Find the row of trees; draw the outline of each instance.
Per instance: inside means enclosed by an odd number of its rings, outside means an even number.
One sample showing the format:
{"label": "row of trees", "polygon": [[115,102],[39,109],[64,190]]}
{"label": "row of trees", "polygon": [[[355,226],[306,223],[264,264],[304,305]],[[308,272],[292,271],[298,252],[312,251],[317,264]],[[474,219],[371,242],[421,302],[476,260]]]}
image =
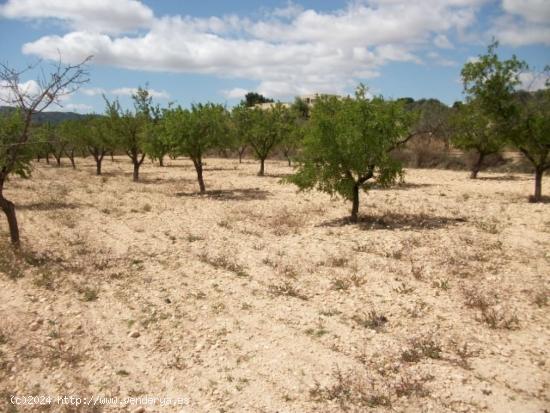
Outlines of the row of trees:
{"label": "row of trees", "polygon": [[[70,66],[56,73],[50,82],[44,84],[44,93],[30,104],[20,104],[21,99],[12,101],[21,108],[10,116],[0,117],[0,205],[8,217],[13,243],[19,241],[14,206],[3,197],[2,191],[5,178],[12,173],[26,176],[30,173],[30,157],[53,155],[58,163],[64,154],[75,167],[74,156],[79,153],[88,153],[96,160],[96,173],[101,175],[101,165],[106,154],[114,151],[126,153],[133,163],[133,180],[138,182],[140,168],[147,156],[162,165],[165,157],[185,156],[191,159],[196,170],[200,193],[206,192],[203,174],[203,156],[214,150],[236,149],[240,159],[248,147],[260,162],[259,176],[265,174],[265,161],[275,148],[279,148],[289,160],[297,159],[297,171],[287,179],[302,189],[316,189],[333,194],[339,194],[352,202],[351,221],[358,221],[359,193],[374,186],[390,186],[402,176],[402,166],[393,155],[395,150],[417,135],[448,134],[456,147],[475,152],[478,156],[472,168],[472,178],[476,177],[486,157],[507,147],[515,147],[532,163],[535,171],[535,192],[532,201],[542,200],[542,176],[550,166],[550,85],[536,93],[518,92],[519,75],[528,65],[514,57],[503,61],[497,57],[495,42],[478,60],[466,63],[462,71],[466,101],[447,112],[436,106],[428,105],[418,110],[411,110],[411,103],[407,99],[387,100],[380,96],[371,97],[361,84],[353,97],[320,96],[312,108],[299,99],[289,107],[271,101],[251,92],[243,102],[230,111],[224,106],[212,103],[192,105],[189,109],[178,106],[161,109],[158,105],[154,105],[147,89],[139,88],[133,99],[133,110],[123,109],[117,100],[106,102],[106,114],[54,126],[46,124],[33,129],[30,118],[47,102],[53,102],[62,90],[78,86],[84,73],[81,66]],[[11,90],[15,97],[24,94],[5,68],[3,78],[11,81]],[[259,109],[256,103],[269,103],[269,108]]]}
{"label": "row of trees", "polygon": [[546,67],[543,75],[546,79],[546,88],[535,92],[529,92],[517,90],[520,83],[520,74],[528,69],[528,65],[514,56],[507,60],[500,60],[496,52],[499,43],[494,42],[488,48],[487,52],[476,60],[465,64],[461,72],[466,98],[466,103],[457,105],[449,120],[449,125],[453,138],[453,144],[458,148],[475,152],[477,159],[472,166],[471,177],[476,178],[487,156],[499,153],[508,147],[518,149],[532,165],[535,173],[535,191],[530,200],[539,203],[542,199],[542,176],[550,166],[550,67]]}
{"label": "row of trees", "polygon": [[96,163],[96,172],[100,176],[105,155],[114,151],[127,153],[133,165],[133,181],[139,181],[139,169],[147,157],[163,166],[166,155],[174,158],[182,156],[190,158],[195,166],[200,191],[204,193],[206,189],[203,177],[203,156],[215,150],[234,150],[238,152],[240,162],[246,149],[251,149],[260,162],[259,176],[265,174],[265,161],[275,148],[279,148],[290,163],[300,146],[306,123],[301,107],[294,105],[289,107],[278,103],[268,110],[252,106],[257,99],[248,99],[231,111],[222,105],[210,103],[192,105],[189,110],[180,106],[160,109],[158,105],[154,105],[147,89],[139,88],[133,98],[134,110],[123,110],[117,99],[111,102],[106,99],[106,112],[104,116],[90,116],[81,120],[68,120],[56,125],[48,123],[35,127],[32,134],[37,158],[47,158],[52,155],[60,166],[62,156],[68,157],[74,167],[76,154],[92,155]]}

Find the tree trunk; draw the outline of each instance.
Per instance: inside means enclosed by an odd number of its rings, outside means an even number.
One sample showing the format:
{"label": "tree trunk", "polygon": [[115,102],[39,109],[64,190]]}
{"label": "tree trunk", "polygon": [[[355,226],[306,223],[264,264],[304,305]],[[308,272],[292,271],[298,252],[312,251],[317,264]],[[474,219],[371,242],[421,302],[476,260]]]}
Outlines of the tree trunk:
{"label": "tree trunk", "polygon": [[291,162],[291,158],[289,157],[287,157],[288,162],[288,166],[291,167],[292,166]]}
{"label": "tree trunk", "polygon": [[350,217],[351,222],[356,223],[358,220],[359,200],[359,186],[355,185],[353,188],[352,208],[351,213],[351,219]]}
{"label": "tree trunk", "polygon": [[75,169],[76,169],[76,166],[74,158],[74,151],[73,151],[68,155],[71,162],[72,168]]}
{"label": "tree trunk", "polygon": [[102,161],[102,159],[100,158],[96,158],[96,174],[97,176],[101,175]]}
{"label": "tree trunk", "polygon": [[114,157],[114,153],[112,150],[110,153],[112,163],[113,162],[115,161]]}
{"label": "tree trunk", "polygon": [[197,174],[198,184],[199,182],[200,193],[204,193],[206,192],[205,185],[203,177],[203,173],[202,162],[201,160],[195,161],[194,159],[193,161]]}
{"label": "tree trunk", "polygon": [[164,167],[164,156],[160,156],[159,161],[159,165],[160,167]]}
{"label": "tree trunk", "polygon": [[261,164],[260,169],[258,173],[259,176],[264,176],[265,169],[264,162],[265,164],[265,159],[263,158],[261,159],[260,160]]}
{"label": "tree trunk", "polygon": [[485,157],[485,154],[483,153],[479,153],[478,158],[478,159],[474,165],[473,165],[470,177],[472,179],[477,179],[477,176],[479,172],[481,169],[482,164]]}
{"label": "tree trunk", "polygon": [[541,202],[542,200],[542,181],[544,170],[543,168],[536,168],[535,173],[535,190],[534,195],[532,199],[532,202]]}
{"label": "tree trunk", "polygon": [[140,164],[137,160],[133,160],[133,180],[134,182],[138,182],[139,180],[139,172]]}
{"label": "tree trunk", "polygon": [[7,219],[10,232],[10,236],[12,244],[17,247],[19,246],[20,240],[19,230],[16,215],[15,207],[13,203],[5,198],[4,199],[3,192],[4,178],[2,178],[0,182],[0,207],[5,214]]}
{"label": "tree trunk", "polygon": [[61,167],[61,156],[58,157],[58,156],[54,154],[54,156],[56,160],[56,165],[57,167]]}

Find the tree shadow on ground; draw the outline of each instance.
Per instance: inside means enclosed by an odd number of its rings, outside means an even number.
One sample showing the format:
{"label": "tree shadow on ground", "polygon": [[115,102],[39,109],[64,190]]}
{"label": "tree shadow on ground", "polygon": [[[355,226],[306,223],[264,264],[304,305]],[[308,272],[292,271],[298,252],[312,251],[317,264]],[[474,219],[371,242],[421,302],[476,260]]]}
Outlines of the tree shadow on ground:
{"label": "tree shadow on ground", "polygon": [[[287,172],[289,173],[266,173],[262,176],[264,177],[271,178],[286,178],[294,174],[291,172]],[[262,177],[261,175],[260,177]]]}
{"label": "tree shadow on ground", "polygon": [[268,191],[257,188],[243,188],[245,189],[235,188],[237,189],[223,190],[209,190],[204,193],[196,192],[184,192],[176,193],[176,196],[195,197],[203,197],[218,200],[227,201],[225,200],[234,201],[264,200],[273,194]]}
{"label": "tree shadow on ground", "polygon": [[434,184],[420,183],[413,183],[405,182],[389,187],[382,187],[374,186],[370,189],[375,190],[404,190],[415,189],[419,188],[432,187],[433,185]]}
{"label": "tree shadow on ground", "polygon": [[544,194],[538,202],[535,202],[533,197],[531,194],[528,198],[528,202],[531,204],[546,204],[550,203],[550,196],[544,196]]}
{"label": "tree shadow on ground", "polygon": [[46,211],[50,210],[71,209],[76,209],[82,206],[75,203],[69,203],[58,201],[40,201],[38,202],[34,202],[23,204],[16,205],[16,208],[20,210],[27,210]]}
{"label": "tree shadow on ground", "polygon": [[512,175],[504,175],[502,176],[479,176],[475,179],[482,181],[517,181],[521,180],[525,181],[533,178],[529,177]]}
{"label": "tree shadow on ground", "polygon": [[[192,184],[192,183],[196,184],[197,180],[195,179],[180,177],[169,177],[171,178],[163,177],[155,177],[141,176],[136,183],[139,184],[143,184],[148,185],[153,184],[157,185],[176,184]],[[134,181],[129,180],[132,182]]]}
{"label": "tree shadow on ground", "polygon": [[465,218],[460,217],[456,218],[433,216],[425,214],[412,214],[389,213],[382,215],[376,215],[360,216],[357,223],[352,223],[349,217],[340,218],[324,222],[318,226],[336,227],[348,225],[355,225],[361,229],[368,230],[378,230],[382,229],[391,230],[399,229],[404,230],[429,229],[436,229],[467,222]]}
{"label": "tree shadow on ground", "polygon": [[205,172],[224,171],[235,171],[239,169],[236,167],[206,167],[202,169]]}

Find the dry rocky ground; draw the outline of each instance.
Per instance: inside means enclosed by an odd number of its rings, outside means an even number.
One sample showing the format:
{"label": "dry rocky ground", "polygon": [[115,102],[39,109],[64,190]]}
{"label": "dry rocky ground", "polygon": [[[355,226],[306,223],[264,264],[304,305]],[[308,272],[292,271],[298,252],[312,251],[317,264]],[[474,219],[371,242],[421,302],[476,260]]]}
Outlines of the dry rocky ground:
{"label": "dry rocky ground", "polygon": [[[183,160],[171,161],[165,168],[144,164],[141,183],[131,183],[131,164],[123,157],[104,163],[105,176],[96,178],[91,159],[79,160],[78,170],[36,164],[32,180],[11,179],[6,195],[17,203],[23,243],[22,251],[16,254],[8,246],[7,224],[0,219],[0,411],[102,412],[135,411],[158,412],[540,412],[550,409],[549,373],[550,205],[525,202],[533,187],[531,175],[482,173],[480,179],[472,182],[465,171],[407,170],[405,184],[389,190],[373,190],[362,198],[360,224],[347,224],[350,204],[317,192],[297,193],[295,187],[279,181],[292,170],[282,162],[268,162],[266,178],[255,176],[258,166],[253,160],[240,165],[234,160],[207,159],[205,172],[208,194],[199,197],[192,163]],[[186,406],[148,406],[143,410],[111,404],[16,406],[9,403],[10,395],[63,395],[115,397],[186,397]],[[542,189],[550,194],[550,176]]]}

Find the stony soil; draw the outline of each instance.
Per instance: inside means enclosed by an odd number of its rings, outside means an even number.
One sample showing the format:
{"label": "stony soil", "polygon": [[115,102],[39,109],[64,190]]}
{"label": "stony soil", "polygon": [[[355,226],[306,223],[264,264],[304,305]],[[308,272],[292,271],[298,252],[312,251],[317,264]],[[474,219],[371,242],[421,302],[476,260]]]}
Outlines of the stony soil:
{"label": "stony soil", "polygon": [[[466,172],[431,170],[407,170],[405,184],[389,190],[373,190],[362,196],[360,224],[348,224],[349,203],[317,192],[301,193],[280,179],[292,170],[282,162],[268,162],[266,177],[256,177],[258,165],[250,159],[240,166],[235,160],[206,159],[207,195],[198,195],[194,169],[188,160],[170,161],[166,168],[144,164],[141,183],[131,183],[131,164],[123,157],[105,161],[103,177],[96,177],[91,159],[79,160],[78,170],[36,164],[32,180],[11,179],[5,194],[17,204],[24,247],[16,254],[9,248],[6,221],[0,219],[0,411],[103,412],[368,412],[543,412],[550,408],[549,374],[550,204],[527,204],[534,182],[530,175],[481,173],[478,181],[469,180]],[[185,405],[139,407],[98,401],[95,407],[63,405],[53,402],[41,406],[11,405],[10,395],[72,395],[82,397],[158,397],[185,398]],[[542,190],[550,194],[550,176]]]}

